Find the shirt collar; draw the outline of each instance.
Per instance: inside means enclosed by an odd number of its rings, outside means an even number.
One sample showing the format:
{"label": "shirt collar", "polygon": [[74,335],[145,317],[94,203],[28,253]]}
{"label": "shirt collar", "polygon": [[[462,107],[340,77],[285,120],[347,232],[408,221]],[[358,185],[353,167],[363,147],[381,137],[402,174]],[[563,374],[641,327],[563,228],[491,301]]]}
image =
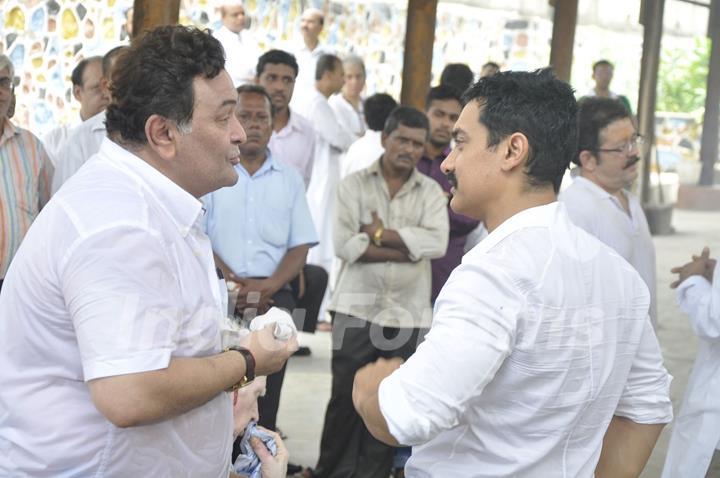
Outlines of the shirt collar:
{"label": "shirt collar", "polygon": [[289,116],[289,120],[286,126],[290,128],[295,131],[300,132],[302,128],[300,120],[298,113],[293,113],[292,109],[288,105]]}
{"label": "shirt collar", "polygon": [[598,185],[592,181],[580,175],[572,181],[578,182],[578,185],[583,187],[600,199],[616,199],[614,196]]}
{"label": "shirt collar", "polygon": [[271,170],[278,171],[282,171],[283,169],[281,163],[273,159],[270,149],[266,148],[266,158],[261,167],[251,176],[249,174],[242,164],[237,164],[235,167],[239,174],[249,177],[255,178],[263,175]]}
{"label": "shirt collar", "polygon": [[[406,183],[415,186],[419,185],[422,182],[424,175],[418,172],[417,168],[413,168],[413,169]],[[372,163],[368,168],[369,173],[378,176],[382,178],[381,162],[382,156]]]}
{"label": "shirt collar", "polygon": [[87,121],[92,131],[106,130],[105,122],[106,118],[106,112],[104,109],[103,111],[91,117]]}
{"label": "shirt collar", "polygon": [[533,227],[541,227],[548,226],[553,223],[558,212],[564,211],[564,206],[555,200],[554,202],[546,205],[538,206],[523,210],[508,218],[479,243],[473,250],[482,253],[486,252],[507,237],[516,231],[526,228]]}
{"label": "shirt collar", "polygon": [[10,140],[13,136],[21,134],[8,118],[3,118],[3,129],[2,136],[0,136],[0,145],[5,143],[5,142]]}
{"label": "shirt collar", "polygon": [[155,198],[160,207],[164,209],[173,221],[183,237],[187,236],[200,217],[203,209],[200,201],[152,166],[131,152],[106,137],[101,144],[99,155],[117,166],[136,181],[140,187]]}

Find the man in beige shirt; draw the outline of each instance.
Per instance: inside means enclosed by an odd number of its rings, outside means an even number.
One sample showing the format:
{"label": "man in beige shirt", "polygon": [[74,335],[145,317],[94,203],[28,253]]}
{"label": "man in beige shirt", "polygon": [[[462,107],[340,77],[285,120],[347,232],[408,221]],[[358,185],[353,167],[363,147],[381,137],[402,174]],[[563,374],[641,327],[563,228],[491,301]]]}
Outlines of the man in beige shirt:
{"label": "man in beige shirt", "polygon": [[333,317],[332,391],[325,418],[318,464],[312,475],[321,477],[342,476],[388,477],[392,465],[393,449],[372,437],[355,411],[351,399],[353,376],[359,368],[380,358],[399,357],[406,359],[414,352],[423,330],[429,327],[432,316],[430,305],[431,283],[430,259],[442,257],[447,249],[449,228],[446,199],[439,185],[432,179],[418,172],[415,167],[423,154],[429,128],[426,116],[414,108],[398,107],[390,114],[382,134],[383,155],[372,165],[345,178],[338,187],[336,217],[333,234],[336,254],[342,261],[338,282],[329,307]]}

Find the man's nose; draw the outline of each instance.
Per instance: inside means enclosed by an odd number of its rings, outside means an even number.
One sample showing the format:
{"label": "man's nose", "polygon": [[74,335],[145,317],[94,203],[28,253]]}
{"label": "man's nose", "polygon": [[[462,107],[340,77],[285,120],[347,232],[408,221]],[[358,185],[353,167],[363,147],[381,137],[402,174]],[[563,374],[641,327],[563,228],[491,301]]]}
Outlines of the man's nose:
{"label": "man's nose", "polygon": [[242,144],[247,140],[247,136],[245,130],[240,122],[234,114],[231,117],[231,142],[234,144]]}

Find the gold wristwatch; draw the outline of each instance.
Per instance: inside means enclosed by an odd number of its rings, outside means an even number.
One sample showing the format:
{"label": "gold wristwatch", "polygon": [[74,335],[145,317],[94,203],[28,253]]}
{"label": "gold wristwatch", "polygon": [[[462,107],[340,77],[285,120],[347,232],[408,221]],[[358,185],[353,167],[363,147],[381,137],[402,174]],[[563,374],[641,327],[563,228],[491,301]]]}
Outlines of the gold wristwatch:
{"label": "gold wristwatch", "polygon": [[372,237],[372,241],[374,245],[378,247],[382,247],[382,236],[384,232],[384,228],[383,226],[379,226],[374,233]]}

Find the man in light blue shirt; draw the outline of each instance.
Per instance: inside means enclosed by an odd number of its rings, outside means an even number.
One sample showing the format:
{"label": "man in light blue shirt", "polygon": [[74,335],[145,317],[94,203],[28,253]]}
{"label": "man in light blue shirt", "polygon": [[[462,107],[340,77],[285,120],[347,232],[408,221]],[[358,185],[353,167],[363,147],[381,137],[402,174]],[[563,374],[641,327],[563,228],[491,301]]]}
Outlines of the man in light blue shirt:
{"label": "man in light blue shirt", "polygon": [[[207,232],[211,240],[217,266],[221,269],[226,280],[237,285],[238,296],[234,310],[236,315],[247,317],[255,312],[263,313],[272,305],[287,309],[292,314],[299,330],[314,332],[318,312],[327,283],[327,274],[320,268],[305,265],[308,250],[318,242],[306,199],[303,179],[295,169],[274,160],[267,147],[272,131],[272,105],[270,97],[262,87],[255,85],[244,85],[238,88],[239,97],[236,114],[247,135],[246,141],[240,145],[240,164],[234,166],[240,179],[234,186],[218,190],[205,197]],[[260,424],[274,431],[285,368],[267,378],[267,394],[259,400]]]}

